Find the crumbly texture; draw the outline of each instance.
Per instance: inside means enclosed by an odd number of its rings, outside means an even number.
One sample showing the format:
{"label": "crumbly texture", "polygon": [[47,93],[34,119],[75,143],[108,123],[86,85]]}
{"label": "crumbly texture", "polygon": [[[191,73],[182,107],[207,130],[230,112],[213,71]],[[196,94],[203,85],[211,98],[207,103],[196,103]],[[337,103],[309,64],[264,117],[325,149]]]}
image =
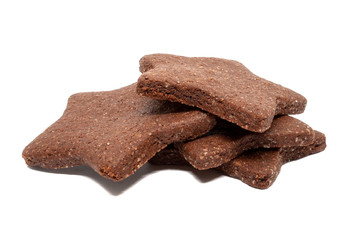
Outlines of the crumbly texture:
{"label": "crumbly texture", "polygon": [[51,169],[64,168],[81,165],[88,165],[103,176],[116,181],[123,179],[132,174],[158,152],[173,142],[195,138],[208,132],[216,123],[216,119],[212,115],[190,107],[179,104],[155,100],[140,96],[136,92],[136,84],[113,91],[81,93],[73,95],[69,98],[67,107],[62,117],[47,129],[27,146],[23,152],[23,157],[29,166],[38,166]]}
{"label": "crumbly texture", "polygon": [[[307,146],[287,147],[282,148],[262,149],[251,150],[244,153],[230,162],[226,163],[219,167],[217,169],[229,176],[240,180],[254,188],[263,189],[269,188],[274,182],[280,172],[281,166],[286,163],[303,158],[309,155],[321,152],[326,148],[326,139],[323,133],[315,131],[315,141],[311,144]],[[149,161],[151,164],[162,165],[187,165],[188,163],[179,152],[177,152],[176,148],[169,146],[169,147],[160,152],[153,158]],[[169,153],[172,155],[167,155]]]}
{"label": "crumbly texture", "polygon": [[245,129],[256,132],[263,132],[270,128],[272,122],[275,115],[298,114],[303,112],[307,101],[303,96],[289,89],[261,78],[249,71],[245,66],[240,63],[235,61],[216,58],[207,58],[201,57],[193,58],[164,54],[145,55],[140,61],[140,70],[142,74],[138,80],[138,85],[137,90],[139,94],[157,99],[183,103],[184,104],[198,107],[221,118],[236,124]]}
{"label": "crumbly texture", "polygon": [[265,189],[270,187],[276,179],[283,164],[323,151],[326,147],[326,142],[325,135],[316,131],[314,143],[308,146],[294,147],[274,149],[260,149],[246,152],[237,158],[219,167],[219,169],[227,175],[231,177],[239,179],[245,183],[255,188],[261,189]]}
{"label": "crumbly texture", "polygon": [[297,146],[305,146],[310,144],[314,141],[315,133],[311,127],[299,120],[289,116],[280,116],[275,118],[270,129],[263,133],[256,133],[244,130],[234,124],[229,124],[224,121],[220,121],[214,129],[210,131],[207,135],[188,142],[176,143],[176,147],[182,155],[191,165],[200,170],[203,170],[217,167],[225,163],[230,161],[247,150],[259,148],[275,148]]}

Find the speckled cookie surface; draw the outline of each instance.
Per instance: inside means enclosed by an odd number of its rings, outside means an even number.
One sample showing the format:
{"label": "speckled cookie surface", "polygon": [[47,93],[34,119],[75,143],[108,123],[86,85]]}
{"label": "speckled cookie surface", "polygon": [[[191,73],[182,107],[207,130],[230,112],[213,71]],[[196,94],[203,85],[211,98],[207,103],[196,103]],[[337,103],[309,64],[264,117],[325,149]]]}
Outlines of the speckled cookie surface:
{"label": "speckled cookie surface", "polygon": [[217,167],[227,162],[228,162],[247,150],[259,148],[273,148],[297,146],[305,146],[310,144],[313,142],[315,134],[312,128],[298,119],[288,116],[280,116],[275,118],[270,129],[263,133],[256,133],[244,130],[236,125],[225,122],[219,122],[216,127],[207,134],[194,140],[180,143],[176,143],[176,147],[183,156],[191,165],[200,170],[203,170]]}
{"label": "speckled cookie surface", "polygon": [[69,98],[67,107],[62,117],[47,129],[27,146],[23,152],[23,157],[28,165],[46,168],[64,168],[81,165],[88,165],[100,174],[113,180],[120,180],[132,174],[159,151],[172,142],[185,140],[197,137],[209,131],[216,123],[215,118],[209,114],[180,104],[154,100],[140,96],[136,92],[136,85],[134,84],[114,91],[81,93],[73,95]]}
{"label": "speckled cookie surface", "polygon": [[198,107],[221,118],[236,124],[245,129],[256,132],[264,132],[269,128],[275,115],[298,114],[304,111],[306,104],[306,99],[301,95],[280,85],[271,82],[257,76],[248,70],[245,66],[240,63],[235,61],[216,58],[205,58],[203,57],[193,58],[164,54],[145,55],[140,61],[140,70],[143,74],[139,77],[137,90],[139,94],[157,99],[183,103],[184,104]]}
{"label": "speckled cookie surface", "polygon": [[[262,189],[266,189],[272,185],[280,172],[281,166],[286,163],[303,158],[309,155],[323,151],[326,147],[326,140],[325,135],[315,130],[315,141],[311,144],[307,146],[287,147],[281,148],[261,149],[251,150],[244,153],[230,162],[224,164],[217,168],[225,174],[231,177],[238,179],[255,188]],[[158,165],[187,165],[188,163],[176,149],[175,147],[169,146],[154,156],[149,162]]]}
{"label": "speckled cookie surface", "polygon": [[280,172],[281,166],[286,163],[295,160],[323,151],[326,147],[326,142],[325,135],[316,131],[315,142],[308,146],[294,147],[275,149],[260,149],[247,152],[227,163],[219,167],[219,169],[229,176],[239,179],[245,183],[255,188],[265,189],[271,186]]}

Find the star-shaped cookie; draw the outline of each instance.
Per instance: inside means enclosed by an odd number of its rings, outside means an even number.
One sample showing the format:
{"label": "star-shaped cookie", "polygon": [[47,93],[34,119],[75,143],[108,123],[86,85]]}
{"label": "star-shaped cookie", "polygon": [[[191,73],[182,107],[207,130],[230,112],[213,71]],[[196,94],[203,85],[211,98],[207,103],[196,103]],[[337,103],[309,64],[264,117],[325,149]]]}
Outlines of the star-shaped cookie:
{"label": "star-shaped cookie", "polygon": [[273,149],[259,149],[246,152],[233,160],[220,166],[219,169],[227,175],[231,177],[239,179],[245,183],[255,188],[264,189],[269,188],[274,182],[280,172],[282,165],[291,161],[297,160],[307,156],[313,154],[323,151],[326,147],[326,142],[325,135],[315,130],[315,142],[308,146],[303,146]]}
{"label": "star-shaped cookie", "polygon": [[88,165],[103,176],[116,181],[126,178],[133,173],[158,152],[169,144],[176,141],[182,141],[200,136],[209,131],[216,123],[215,117],[209,114],[193,108],[176,103],[155,100],[140,96],[136,92],[136,83],[132,85],[113,91],[81,93],[73,95],[69,98],[67,107],[62,117],[48,128],[24,149],[23,156],[29,166],[39,166],[45,168],[64,168],[81,165]]}
{"label": "star-shaped cookie", "polygon": [[[252,187],[260,189],[264,189],[268,188],[273,184],[281,170],[282,165],[291,161],[300,159],[312,154],[315,154],[322,151],[326,148],[326,139],[323,133],[315,131],[315,139],[313,143],[307,146],[299,146],[279,148],[264,149],[264,148],[247,151],[231,161],[224,164],[215,169],[222,171],[225,174],[229,176],[240,180]],[[173,145],[170,145],[155,155],[149,162],[156,165],[190,165]]]}
{"label": "star-shaped cookie", "polygon": [[182,155],[191,165],[200,170],[214,168],[228,162],[247,150],[259,148],[275,148],[297,146],[305,146],[311,144],[314,140],[315,133],[311,127],[298,119],[286,115],[276,117],[273,122],[271,127],[263,133],[257,133],[244,130],[236,125],[223,121],[219,121],[216,127],[207,134],[194,140],[174,144]]}
{"label": "star-shaped cookie", "polygon": [[236,124],[245,129],[256,132],[264,132],[270,127],[275,115],[298,114],[304,111],[306,104],[306,99],[301,95],[280,85],[271,82],[257,76],[248,70],[245,66],[240,63],[235,61],[216,58],[207,58],[201,57],[193,58],[164,54],[154,54],[145,56],[140,61],[140,70],[142,74],[138,80],[138,84],[137,91],[142,95],[156,99],[173,101],[200,108],[221,118]]}

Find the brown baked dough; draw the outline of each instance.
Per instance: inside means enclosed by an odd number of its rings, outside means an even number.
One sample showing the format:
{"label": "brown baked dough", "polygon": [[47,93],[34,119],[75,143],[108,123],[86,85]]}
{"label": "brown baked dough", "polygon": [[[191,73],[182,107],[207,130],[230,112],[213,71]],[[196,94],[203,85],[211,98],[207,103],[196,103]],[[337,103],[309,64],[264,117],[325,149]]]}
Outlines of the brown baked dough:
{"label": "brown baked dough", "polygon": [[252,73],[243,65],[237,61],[215,58],[193,57],[193,58],[164,54],[145,55],[140,61],[140,70],[143,74],[139,77],[137,90],[139,94],[156,99],[173,101],[200,108],[221,118],[236,124],[245,129],[256,132],[263,132],[270,128],[272,122],[275,115],[298,114],[304,111],[306,104],[306,99],[301,95],[289,89],[261,78]]}
{"label": "brown baked dough", "polygon": [[223,121],[218,122],[217,126],[204,136],[191,141],[174,144],[183,156],[191,165],[200,170],[203,170],[217,167],[227,162],[228,162],[247,150],[259,148],[275,148],[297,146],[305,146],[310,144],[314,141],[315,133],[311,127],[299,120],[289,116],[280,116],[275,118],[270,129],[263,133],[256,133],[244,130],[236,125]]}
{"label": "brown baked dough", "polygon": [[114,91],[80,93],[73,95],[69,98],[67,107],[62,117],[48,128],[25,148],[23,152],[23,157],[29,166],[38,166],[51,169],[64,168],[81,165],[88,165],[103,176],[116,181],[123,179],[132,174],[158,152],[169,144],[176,141],[182,141],[200,136],[209,131],[216,123],[215,117],[209,114],[193,108],[176,103],[154,100],[140,96],[136,92],[136,84],[131,85]]}
{"label": "brown baked dough", "polygon": [[[300,159],[312,154],[313,154],[323,151],[326,147],[326,139],[323,133],[315,131],[315,140],[312,144],[305,146],[290,147],[266,149],[257,149],[248,151],[231,161],[217,168],[225,174],[231,177],[239,179],[245,183],[255,188],[262,189],[269,188],[275,181],[280,171],[282,165],[291,161]],[[155,155],[149,162],[156,165],[190,165],[177,150],[176,148],[171,145],[166,148]]]}
{"label": "brown baked dough", "polygon": [[176,165],[180,166],[187,165],[191,166],[187,160],[186,161],[182,154],[180,154],[178,150],[175,148],[173,144],[172,144],[170,145],[169,145],[165,148],[157,153],[156,154],[154,157],[149,160],[150,165],[151,164],[158,165]]}
{"label": "brown baked dough", "polygon": [[275,149],[260,149],[246,152],[237,158],[219,167],[219,169],[227,175],[231,177],[239,179],[245,183],[255,188],[265,189],[271,186],[279,174],[282,165],[291,161],[300,159],[309,155],[323,151],[326,147],[326,140],[324,134],[316,131],[315,142],[308,146],[294,147]]}

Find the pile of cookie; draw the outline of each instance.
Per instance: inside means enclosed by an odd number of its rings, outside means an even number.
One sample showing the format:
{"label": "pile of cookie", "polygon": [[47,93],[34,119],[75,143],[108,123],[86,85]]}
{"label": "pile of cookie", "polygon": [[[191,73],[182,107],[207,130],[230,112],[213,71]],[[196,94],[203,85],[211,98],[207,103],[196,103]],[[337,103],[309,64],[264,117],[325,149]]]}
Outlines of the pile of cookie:
{"label": "pile of cookie", "polygon": [[303,96],[289,89],[254,75],[243,65],[236,61],[214,58],[193,58],[164,54],[145,55],[140,61],[140,70],[142,74],[136,83],[126,87],[112,91],[81,93],[75,94],[70,97],[65,111],[62,117],[31,142],[23,151],[23,157],[28,165],[54,169],[84,165],[89,166],[104,177],[117,181],[127,178],[147,162],[158,164],[190,165],[199,170],[216,169],[229,176],[236,178],[253,187],[261,189],[268,188],[275,180],[283,164],[324,150],[326,146],[324,134],[314,130],[309,126],[301,121],[288,115],[301,113],[305,110],[306,100]]}

